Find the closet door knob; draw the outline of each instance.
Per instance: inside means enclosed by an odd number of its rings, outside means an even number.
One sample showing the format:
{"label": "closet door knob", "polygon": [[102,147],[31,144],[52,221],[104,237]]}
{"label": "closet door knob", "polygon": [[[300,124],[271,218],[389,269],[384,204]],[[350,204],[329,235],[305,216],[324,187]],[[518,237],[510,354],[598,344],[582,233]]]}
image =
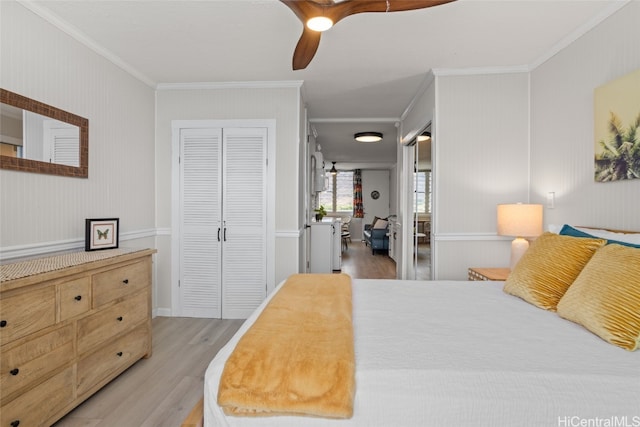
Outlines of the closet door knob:
{"label": "closet door knob", "polygon": [[118,357],[122,357],[123,353],[124,352],[118,352],[117,355]]}
{"label": "closet door knob", "polygon": [[121,316],[117,317],[117,320],[121,322],[122,320],[123,322],[123,318],[124,317]]}
{"label": "closet door knob", "polygon": [[0,327],[5,327],[7,325],[7,321],[5,320],[1,320],[0,323]]}
{"label": "closet door knob", "polygon": [[77,295],[74,299],[77,301],[79,301],[83,298],[82,297],[81,295]]}
{"label": "closet door knob", "polygon": [[18,375],[19,371],[19,369],[17,368],[15,368],[10,371],[10,374],[14,376]]}
{"label": "closet door knob", "polygon": [[129,282],[129,280],[127,279],[125,279],[121,282],[124,284],[128,284]]}
{"label": "closet door knob", "polygon": [[20,424],[20,420],[15,420],[10,423],[10,426],[13,427],[18,427]]}

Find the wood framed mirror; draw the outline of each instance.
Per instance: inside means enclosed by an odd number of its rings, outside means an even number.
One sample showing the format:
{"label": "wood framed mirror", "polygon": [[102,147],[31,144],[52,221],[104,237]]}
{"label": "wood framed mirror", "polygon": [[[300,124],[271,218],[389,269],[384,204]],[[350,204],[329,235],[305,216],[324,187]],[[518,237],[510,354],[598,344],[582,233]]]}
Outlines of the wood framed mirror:
{"label": "wood framed mirror", "polygon": [[35,173],[84,178],[88,178],[88,119],[76,115],[60,109],[0,88],[0,168]]}

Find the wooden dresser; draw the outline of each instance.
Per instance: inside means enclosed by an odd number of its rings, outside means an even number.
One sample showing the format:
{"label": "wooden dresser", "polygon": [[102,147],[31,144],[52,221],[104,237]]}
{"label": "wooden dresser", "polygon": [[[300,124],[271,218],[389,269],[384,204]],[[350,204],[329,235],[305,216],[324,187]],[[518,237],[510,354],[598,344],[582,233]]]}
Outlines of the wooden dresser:
{"label": "wooden dresser", "polygon": [[114,249],[103,251],[73,253],[0,266],[0,427],[35,426],[51,425],[141,358],[151,356],[151,305],[152,257],[155,250]]}

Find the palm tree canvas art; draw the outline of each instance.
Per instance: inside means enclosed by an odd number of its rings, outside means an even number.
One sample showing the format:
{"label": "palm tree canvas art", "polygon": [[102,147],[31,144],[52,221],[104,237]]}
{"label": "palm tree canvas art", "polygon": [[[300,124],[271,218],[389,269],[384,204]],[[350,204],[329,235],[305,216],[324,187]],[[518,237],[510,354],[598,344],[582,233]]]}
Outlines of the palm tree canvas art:
{"label": "palm tree canvas art", "polygon": [[605,182],[630,179],[640,179],[640,69],[596,89],[594,95],[595,181],[600,182]]}

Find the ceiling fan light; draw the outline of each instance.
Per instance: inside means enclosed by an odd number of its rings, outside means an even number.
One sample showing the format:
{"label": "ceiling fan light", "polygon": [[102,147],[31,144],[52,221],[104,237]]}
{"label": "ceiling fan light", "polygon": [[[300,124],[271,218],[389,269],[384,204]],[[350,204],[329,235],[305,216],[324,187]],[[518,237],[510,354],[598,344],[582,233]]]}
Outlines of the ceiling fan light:
{"label": "ceiling fan light", "polygon": [[354,135],[355,140],[359,142],[378,142],[382,140],[383,136],[383,134],[379,132],[359,132]]}
{"label": "ceiling fan light", "polygon": [[314,31],[322,32],[327,30],[333,26],[333,21],[325,16],[318,16],[309,19],[306,23],[308,28]]}

